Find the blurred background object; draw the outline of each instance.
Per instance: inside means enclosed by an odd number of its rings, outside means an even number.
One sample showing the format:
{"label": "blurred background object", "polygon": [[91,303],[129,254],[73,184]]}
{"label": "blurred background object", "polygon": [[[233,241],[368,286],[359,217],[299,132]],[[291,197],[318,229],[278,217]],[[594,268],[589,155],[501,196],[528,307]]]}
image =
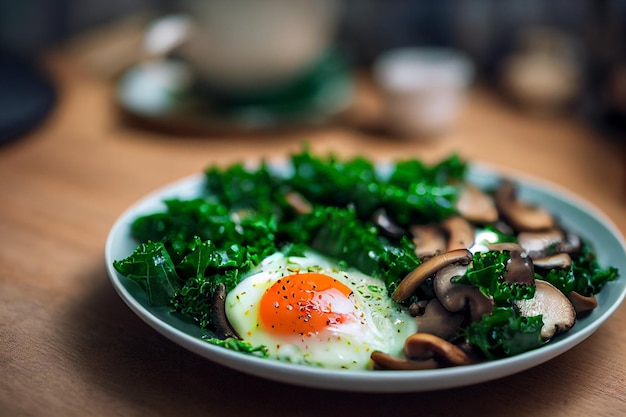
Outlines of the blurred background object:
{"label": "blurred background object", "polygon": [[29,58],[8,50],[0,48],[0,144],[8,142],[20,137],[38,125],[46,117],[53,107],[56,99],[56,92],[51,81],[43,71],[39,68],[38,63]]}
{"label": "blurred background object", "polygon": [[373,69],[375,82],[381,92],[386,121],[390,130],[400,136],[412,138],[430,138],[447,133],[452,129],[465,95],[465,91],[471,82],[474,70],[471,60],[458,50],[440,47],[405,47],[391,49],[380,55],[374,63]]}
{"label": "blurred background object", "polygon": [[[210,84],[212,88],[236,94],[280,88],[307,72],[333,44],[337,25],[339,1],[332,0],[179,0],[175,9],[178,14],[173,22],[171,16],[164,24],[153,23],[148,35],[160,33],[159,41],[180,45],[175,49],[181,58],[191,65],[203,83]],[[169,23],[179,23],[172,27]]]}
{"label": "blurred background object", "polygon": [[[118,27],[124,35],[103,37],[110,42],[83,48],[85,61],[97,67],[95,72],[117,77],[121,105],[136,115],[158,120],[171,117],[183,124],[203,123],[249,126],[253,129],[279,126],[293,123],[314,124],[329,122],[351,103],[353,69],[368,73],[376,59],[386,51],[401,47],[445,47],[464,52],[471,59],[478,84],[501,94],[521,110],[544,115],[577,117],[611,136],[621,136],[624,130],[624,69],[626,37],[626,0],[444,0],[436,2],[424,0],[347,0],[299,1],[261,0],[255,2],[214,0],[209,1],[139,0],[0,0],[0,45],[36,60],[50,48],[70,44],[76,47],[94,39],[92,35],[106,27]],[[162,68],[147,67],[137,63],[146,57],[142,47],[144,32],[155,18],[186,10],[196,20],[205,21],[206,34],[193,39],[215,36],[216,42],[192,42],[167,54],[161,62]],[[158,90],[159,106],[146,106],[143,94],[146,88]],[[272,88],[264,89],[252,88],[258,82],[272,71],[276,71]],[[228,86],[235,79],[247,79],[249,88],[234,93]],[[230,75],[230,81],[217,77],[218,73]],[[276,19],[283,23],[261,17],[263,12]],[[169,109],[165,117],[154,108]],[[204,90],[203,97],[188,93]],[[276,36],[263,27],[275,29]],[[241,61],[242,56],[257,61]],[[180,119],[181,114],[196,117]],[[231,52],[245,52],[237,57]],[[204,62],[196,57],[210,57]]]}
{"label": "blurred background object", "polygon": [[143,51],[138,52],[146,57],[128,70],[121,78],[118,96],[122,107],[132,115],[160,122],[169,121],[170,125],[201,126],[215,130],[251,130],[279,127],[290,124],[320,124],[347,106],[352,96],[351,75],[343,53],[335,44],[340,15],[340,2],[336,0],[262,0],[251,2],[244,0],[181,0],[173,5],[173,12],[151,22],[146,31]]}
{"label": "blurred background object", "polygon": [[575,40],[570,36],[556,29],[550,28],[531,28],[521,34],[514,51],[503,60],[499,76],[505,93],[518,105],[537,114],[550,115],[563,111],[572,106],[579,97],[582,86],[582,59],[580,49]]}

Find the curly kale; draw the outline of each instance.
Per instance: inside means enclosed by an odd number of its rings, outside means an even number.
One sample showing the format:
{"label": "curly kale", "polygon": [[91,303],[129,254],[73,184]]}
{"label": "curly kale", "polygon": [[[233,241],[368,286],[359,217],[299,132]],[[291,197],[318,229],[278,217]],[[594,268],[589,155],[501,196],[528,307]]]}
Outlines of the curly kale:
{"label": "curly kale", "polygon": [[573,264],[570,268],[561,270],[557,269],[553,269],[539,274],[538,277],[549,282],[565,294],[575,291],[584,296],[592,296],[600,292],[606,283],[615,280],[618,276],[618,270],[614,267],[610,266],[606,268],[602,268],[599,264],[595,255],[588,243],[584,242],[580,253],[572,257]]}
{"label": "curly kale", "polygon": [[513,355],[541,346],[543,342],[540,333],[543,322],[541,316],[529,317],[520,316],[513,305],[515,300],[533,298],[536,286],[532,285],[513,283],[507,283],[504,276],[510,257],[510,251],[491,251],[482,253],[474,253],[473,261],[463,276],[457,278],[456,282],[478,287],[482,293],[494,300],[494,310],[492,314],[483,316],[480,321],[470,323],[465,329],[464,333],[467,341],[473,345],[484,354],[486,358],[491,359]]}
{"label": "curly kale", "polygon": [[485,315],[480,321],[470,323],[465,332],[467,341],[481,351],[487,359],[496,359],[517,354],[540,347],[544,342],[541,337],[541,330],[543,323],[541,316],[527,317],[520,316],[512,307],[496,307],[491,315]]}
{"label": "curly kale", "polygon": [[534,285],[528,285],[512,283],[507,283],[504,278],[507,264],[510,259],[510,251],[488,251],[490,252],[474,253],[472,263],[468,268],[464,276],[458,278],[456,282],[464,284],[474,285],[480,289],[483,294],[492,297],[496,306],[510,306],[513,300],[533,298],[535,290]]}

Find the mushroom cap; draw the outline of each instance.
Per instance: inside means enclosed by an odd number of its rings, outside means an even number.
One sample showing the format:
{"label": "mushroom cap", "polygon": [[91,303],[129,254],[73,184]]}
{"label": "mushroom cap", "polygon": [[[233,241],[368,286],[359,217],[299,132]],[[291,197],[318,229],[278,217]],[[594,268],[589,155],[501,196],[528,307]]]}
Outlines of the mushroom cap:
{"label": "mushroom cap", "polygon": [[459,196],[455,206],[461,216],[471,222],[486,224],[496,222],[499,216],[495,203],[492,197],[487,194],[479,188],[471,184],[462,184]]}
{"label": "mushroom cap", "polygon": [[537,259],[533,261],[534,266],[539,268],[546,269],[566,269],[572,266],[573,262],[571,256],[567,253],[559,253],[556,254]]}
{"label": "mushroom cap", "polygon": [[576,312],[570,300],[559,290],[551,284],[542,280],[535,280],[536,289],[534,297],[530,299],[516,300],[515,305],[522,316],[529,317],[543,315],[543,325],[541,331],[541,337],[545,340],[549,339],[556,334],[569,330],[574,325],[576,318]]}
{"label": "mushroom cap", "polygon": [[440,270],[437,274],[433,282],[434,289],[438,299],[443,306],[450,312],[458,312],[469,306],[471,321],[477,321],[481,319],[484,314],[490,314],[493,310],[493,300],[481,292],[479,288],[471,285],[459,284],[452,281],[455,277],[464,275],[468,266],[460,265],[450,265]]}
{"label": "mushroom cap", "polygon": [[231,326],[227,318],[225,309],[226,291],[225,284],[221,283],[217,285],[212,297],[213,306],[212,311],[212,317],[217,338],[222,339],[233,338],[240,339],[239,335],[236,332]]}
{"label": "mushroom cap", "polygon": [[570,301],[574,307],[577,315],[583,313],[590,311],[596,308],[598,304],[597,300],[595,296],[586,296],[582,295],[575,291],[571,291],[567,296]]}
{"label": "mushroom cap", "polygon": [[431,334],[439,337],[443,339],[449,340],[456,336],[464,320],[464,314],[458,313],[453,313],[448,310],[436,299],[432,299],[428,303],[423,314],[416,317],[417,327],[417,332]]}
{"label": "mushroom cap", "polygon": [[429,224],[425,224],[423,225],[412,225],[410,228],[410,232],[412,236],[412,240],[415,245],[415,253],[419,259],[428,258],[442,253],[446,251],[446,237],[439,225]]}
{"label": "mushroom cap", "polygon": [[506,268],[503,277],[505,282],[526,285],[531,285],[534,281],[534,272],[533,261],[525,252],[515,251],[511,251],[509,260],[507,262]]}
{"label": "mushroom cap", "polygon": [[563,241],[558,243],[556,247],[558,252],[567,253],[571,255],[579,254],[582,248],[582,240],[580,236],[576,234],[571,232],[566,232],[565,236]]}
{"label": "mushroom cap", "polygon": [[525,251],[523,247],[517,243],[513,242],[501,242],[497,243],[490,243],[486,245],[489,250],[492,251],[497,251],[502,252],[506,250],[507,251],[513,252],[514,251],[523,252]]}
{"label": "mushroom cap", "polygon": [[425,280],[436,273],[441,269],[451,264],[458,263],[468,265],[474,256],[466,248],[453,251],[447,252],[430,258],[419,265],[402,280],[392,295],[393,300],[400,302],[410,297]]}
{"label": "mushroom cap", "polygon": [[517,237],[517,242],[521,245],[531,258],[535,259],[542,258],[548,255],[548,251],[552,248],[554,248],[564,240],[564,235],[562,230],[557,228],[553,228],[548,230],[536,232],[520,232]]}
{"label": "mushroom cap", "polygon": [[424,361],[433,358],[441,367],[450,366],[470,365],[475,361],[464,351],[459,347],[435,335],[424,333],[415,333],[406,339],[404,347],[404,354],[409,359]]}

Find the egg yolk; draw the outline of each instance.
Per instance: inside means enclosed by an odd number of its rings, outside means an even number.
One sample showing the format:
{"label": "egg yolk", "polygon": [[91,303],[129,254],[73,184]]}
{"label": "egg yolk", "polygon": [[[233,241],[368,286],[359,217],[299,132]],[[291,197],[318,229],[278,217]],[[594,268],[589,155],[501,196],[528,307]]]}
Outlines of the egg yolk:
{"label": "egg yolk", "polygon": [[259,317],[260,323],[266,331],[278,335],[292,335],[309,336],[343,323],[356,320],[353,303],[348,298],[352,291],[349,287],[329,276],[318,273],[299,273],[284,277],[278,280],[266,291],[261,299]]}

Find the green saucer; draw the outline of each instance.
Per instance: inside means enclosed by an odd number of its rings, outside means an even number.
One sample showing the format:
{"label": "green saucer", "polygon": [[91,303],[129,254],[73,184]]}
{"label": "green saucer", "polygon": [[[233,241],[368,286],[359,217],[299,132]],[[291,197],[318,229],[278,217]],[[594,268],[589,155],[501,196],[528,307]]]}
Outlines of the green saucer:
{"label": "green saucer", "polygon": [[348,61],[342,53],[332,49],[325,54],[301,76],[278,88],[246,94],[231,95],[201,82],[194,75],[193,69],[184,61],[174,58],[142,63],[126,71],[119,79],[116,98],[121,108],[126,114],[161,127],[214,131],[224,130],[249,131],[306,125],[317,125],[327,121],[342,111],[351,103],[354,93],[354,84]]}

